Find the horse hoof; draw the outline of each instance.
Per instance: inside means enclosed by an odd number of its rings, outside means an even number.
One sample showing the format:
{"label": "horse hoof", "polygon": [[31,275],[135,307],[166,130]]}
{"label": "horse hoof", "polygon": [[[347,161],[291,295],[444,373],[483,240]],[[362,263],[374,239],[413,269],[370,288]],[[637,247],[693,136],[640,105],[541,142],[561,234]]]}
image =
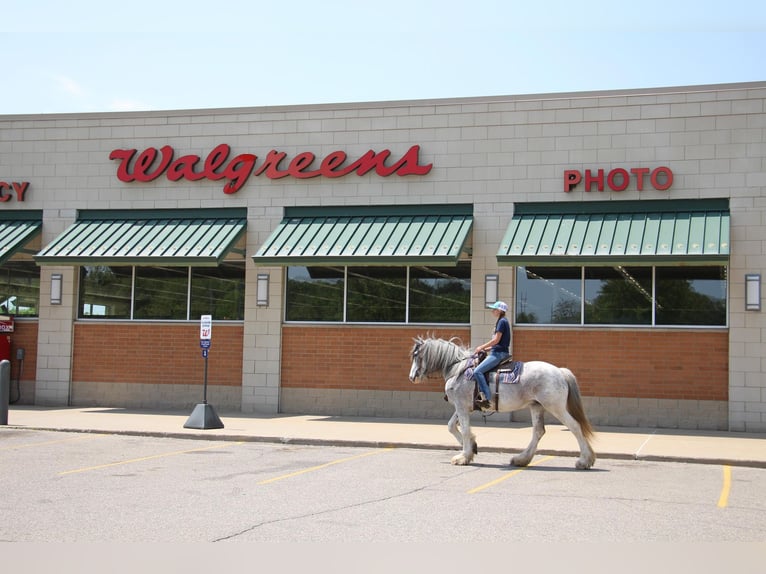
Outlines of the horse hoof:
{"label": "horse hoof", "polygon": [[575,466],[579,470],[587,470],[591,468],[593,464],[594,463],[590,462],[582,461],[578,459]]}
{"label": "horse hoof", "polygon": [[458,466],[466,465],[470,463],[470,459],[466,458],[463,454],[460,454],[456,455],[450,460],[453,465],[460,465]]}

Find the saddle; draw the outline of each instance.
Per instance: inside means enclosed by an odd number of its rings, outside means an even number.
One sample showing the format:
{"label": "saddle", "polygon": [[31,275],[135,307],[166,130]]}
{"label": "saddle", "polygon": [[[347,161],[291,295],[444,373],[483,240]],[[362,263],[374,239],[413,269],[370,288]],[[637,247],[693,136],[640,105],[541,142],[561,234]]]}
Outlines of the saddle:
{"label": "saddle", "polygon": [[[519,361],[514,361],[510,356],[486,373],[488,384],[495,383],[494,404],[494,410],[498,412],[499,400],[499,394],[500,384],[515,384],[519,382],[523,369],[523,362]],[[486,356],[485,351],[478,354],[474,363],[467,369],[464,374],[466,378],[472,378],[474,368],[480,364]],[[479,398],[479,391],[478,382],[475,382],[473,398],[474,407],[481,409]]]}
{"label": "saddle", "polygon": [[[519,382],[523,369],[524,362],[518,361],[514,361],[510,355],[489,371],[487,372],[488,384],[495,382],[494,411],[498,411],[499,395],[499,384],[514,384]],[[462,375],[467,379],[473,379],[473,369],[480,364],[486,357],[486,352],[482,351],[475,356],[473,361],[466,369]],[[479,398],[479,393],[478,382],[474,381],[473,399],[474,409],[481,409]],[[443,398],[448,401],[446,393]]]}

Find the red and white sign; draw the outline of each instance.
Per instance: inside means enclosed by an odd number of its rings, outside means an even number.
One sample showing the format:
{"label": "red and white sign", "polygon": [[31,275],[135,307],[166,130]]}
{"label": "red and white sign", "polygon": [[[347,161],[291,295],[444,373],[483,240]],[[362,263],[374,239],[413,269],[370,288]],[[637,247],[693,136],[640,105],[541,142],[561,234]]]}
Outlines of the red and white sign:
{"label": "red and white sign", "polygon": [[211,340],[212,336],[212,315],[202,315],[200,319],[200,340]]}

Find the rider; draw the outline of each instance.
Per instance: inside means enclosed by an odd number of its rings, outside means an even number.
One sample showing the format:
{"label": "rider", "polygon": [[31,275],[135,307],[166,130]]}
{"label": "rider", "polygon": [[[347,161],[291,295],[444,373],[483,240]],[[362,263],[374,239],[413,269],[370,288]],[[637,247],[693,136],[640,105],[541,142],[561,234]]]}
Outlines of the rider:
{"label": "rider", "polygon": [[492,339],[487,343],[477,346],[475,352],[489,351],[485,359],[475,369],[473,375],[479,386],[480,394],[478,404],[481,408],[490,408],[492,395],[485,374],[510,356],[511,329],[506,314],[508,307],[504,301],[498,301],[488,306],[496,318]]}

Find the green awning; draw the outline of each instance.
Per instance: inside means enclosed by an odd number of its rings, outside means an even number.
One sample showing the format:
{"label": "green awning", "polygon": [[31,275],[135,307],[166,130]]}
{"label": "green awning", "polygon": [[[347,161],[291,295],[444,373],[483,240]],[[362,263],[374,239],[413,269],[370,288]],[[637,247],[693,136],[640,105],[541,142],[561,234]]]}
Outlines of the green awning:
{"label": "green awning", "polygon": [[280,266],[303,265],[456,265],[468,238],[472,225],[472,206],[422,206],[337,208],[307,208],[286,210],[285,217],[253,257],[256,265],[276,265]]}
{"label": "green awning", "polygon": [[639,265],[685,262],[692,264],[721,264],[728,261],[730,244],[728,200],[583,202],[575,204],[518,204],[497,253],[497,260],[500,264],[524,266],[531,265],[592,265],[621,263]]}
{"label": "green awning", "polygon": [[246,209],[202,209],[198,210],[138,210],[125,212],[103,211],[81,212],[77,221],[34,257],[38,265],[118,265],[215,266],[221,262],[246,230]]}
{"label": "green awning", "polygon": [[4,263],[16,253],[23,249],[25,245],[35,237],[41,233],[42,225],[42,212],[37,212],[33,213],[27,212],[4,212],[0,217],[0,266]]}

